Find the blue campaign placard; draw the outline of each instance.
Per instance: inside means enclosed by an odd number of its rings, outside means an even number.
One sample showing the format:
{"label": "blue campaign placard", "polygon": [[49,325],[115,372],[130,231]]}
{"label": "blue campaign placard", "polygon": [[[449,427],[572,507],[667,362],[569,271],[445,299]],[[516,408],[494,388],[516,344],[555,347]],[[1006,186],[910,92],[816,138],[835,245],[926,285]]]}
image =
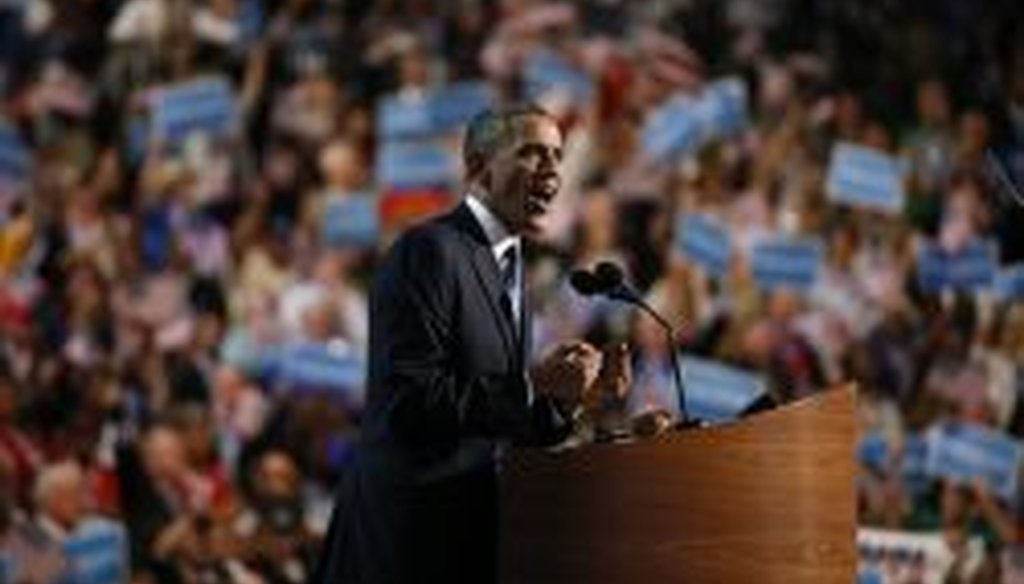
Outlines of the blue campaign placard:
{"label": "blue campaign placard", "polygon": [[699,214],[685,214],[678,217],[675,238],[676,246],[686,257],[715,277],[723,277],[728,270],[732,256],[732,247],[728,231],[715,219],[709,215]]}
{"label": "blue campaign placard", "polygon": [[464,81],[443,86],[434,92],[430,100],[430,114],[435,131],[442,132],[448,132],[459,129],[479,113],[493,106],[495,101],[494,93],[488,84],[482,81]]}
{"label": "blue campaign placard", "polygon": [[890,448],[886,437],[881,431],[874,431],[863,436],[860,440],[857,446],[857,458],[860,463],[874,470],[885,470],[888,465],[890,456]]}
{"label": "blue campaign placard", "polygon": [[722,422],[734,419],[763,394],[767,391],[763,378],[757,375],[716,361],[690,356],[681,356],[680,363],[686,409],[688,414],[698,419],[713,422]]}
{"label": "blue campaign placard", "polygon": [[697,116],[694,100],[684,95],[679,95],[672,98],[649,114],[641,131],[641,143],[644,153],[656,162],[667,162],[680,155],[696,149],[700,143],[702,128],[701,121]]}
{"label": "blue campaign placard", "polygon": [[957,422],[950,422],[936,428],[928,435],[929,445],[927,469],[929,475],[964,482],[977,478],[983,478],[995,494],[1008,501],[1015,501],[1018,491],[1018,478],[1023,450],[1022,444],[1003,433],[981,425]]}
{"label": "blue campaign placard", "polygon": [[859,570],[857,576],[857,584],[885,584],[886,581],[880,569],[876,567],[867,567]]}
{"label": "blue campaign placard", "polygon": [[900,468],[901,474],[909,490],[913,493],[922,493],[927,489],[931,482],[927,469],[929,450],[929,441],[923,436],[916,434],[908,434],[904,440],[904,445],[900,462]]}
{"label": "blue campaign placard", "polygon": [[804,238],[781,236],[774,236],[755,243],[751,251],[751,267],[755,281],[760,287],[766,290],[788,289],[799,291],[808,291],[816,282],[824,261],[823,245],[819,239],[810,237]]}
{"label": "blue campaign placard", "polygon": [[587,103],[591,100],[594,90],[594,83],[586,72],[574,67],[568,63],[559,55],[551,51],[538,51],[528,59],[523,72],[528,94],[535,100],[549,91],[556,90],[566,91],[571,96],[574,103],[581,104]]}
{"label": "blue campaign placard", "polygon": [[925,242],[920,246],[917,256],[917,276],[919,285],[925,292],[936,293],[946,290],[971,291],[990,287],[994,283],[998,269],[998,255],[996,246],[993,242],[985,240],[976,240],[954,252],[948,252],[933,242]]}
{"label": "blue campaign placard", "polygon": [[909,434],[904,437],[902,450],[896,453],[883,432],[877,430],[865,434],[860,440],[857,446],[857,458],[860,463],[873,470],[882,472],[890,470],[893,463],[911,491],[922,492],[932,480],[927,474],[928,451],[928,440],[919,435]]}
{"label": "blue campaign placard", "polygon": [[424,95],[413,96],[391,95],[382,99],[377,112],[376,120],[377,132],[381,139],[388,140],[423,137],[432,135],[434,131],[428,97]]}
{"label": "blue campaign placard", "polygon": [[28,150],[18,134],[15,128],[0,119],[0,188],[19,186],[24,184],[28,179],[31,167],[31,158]]}
{"label": "blue campaign placard", "polygon": [[1024,262],[1006,266],[997,273],[995,286],[996,296],[999,300],[1006,301],[1018,301],[1024,299]]}
{"label": "blue campaign placard", "polygon": [[128,544],[125,529],[121,524],[106,520],[90,520],[64,542],[64,551],[69,567],[70,581],[76,584],[107,584],[126,581],[129,573]]}
{"label": "blue campaign placard", "polygon": [[696,96],[680,93],[673,96],[651,113],[646,119],[641,132],[641,142],[643,150],[648,157],[657,162],[667,162],[674,158],[693,151],[712,141],[733,136],[742,131],[749,123],[748,100],[746,85],[738,78],[723,78],[710,83]]}
{"label": "blue campaign placard", "polygon": [[749,124],[748,99],[746,85],[740,78],[730,77],[716,80],[707,85],[695,105],[695,114],[700,124],[702,140],[707,141],[735,136]]}
{"label": "blue campaign placard", "polygon": [[929,440],[924,436],[917,434],[907,434],[904,439],[904,444],[900,464],[901,471],[905,477],[922,477],[927,476],[927,468],[929,452]]}
{"label": "blue campaign placard", "polygon": [[259,0],[242,0],[239,5],[235,21],[240,30],[243,45],[250,45],[258,40],[263,31],[266,19],[261,1]]}
{"label": "blue campaign placard", "polygon": [[277,348],[275,352],[274,378],[281,385],[295,390],[314,389],[332,390],[343,393],[353,403],[359,403],[362,398],[366,374],[366,364],[354,355],[335,350],[328,345],[320,343],[297,343]]}
{"label": "blue campaign placard", "polygon": [[484,81],[466,81],[448,85],[417,95],[395,94],[383,98],[377,112],[376,122],[378,134],[383,140],[404,140],[430,138],[458,129],[478,113],[494,105],[494,93]]}
{"label": "blue campaign placard", "polygon": [[826,182],[826,192],[832,201],[876,210],[891,214],[899,213],[903,210],[906,195],[905,190],[905,166],[901,160],[877,150],[851,144],[841,143],[833,147]]}
{"label": "blue campaign placard", "polygon": [[322,236],[325,243],[331,246],[345,246],[352,245],[366,247],[373,247],[378,240],[379,230],[378,203],[376,198],[363,194],[340,197],[332,197],[325,204],[322,227]]}
{"label": "blue campaign placard", "polygon": [[215,136],[226,136],[236,129],[236,109],[234,92],[228,81],[222,78],[204,78],[172,86],[156,91],[153,97],[151,131],[171,144],[178,144],[195,131]]}
{"label": "blue campaign placard", "polygon": [[407,142],[391,142],[383,144],[377,151],[376,178],[377,184],[386,189],[414,189],[440,187],[446,187],[457,183],[459,176],[459,161],[453,153],[442,146],[431,143]]}

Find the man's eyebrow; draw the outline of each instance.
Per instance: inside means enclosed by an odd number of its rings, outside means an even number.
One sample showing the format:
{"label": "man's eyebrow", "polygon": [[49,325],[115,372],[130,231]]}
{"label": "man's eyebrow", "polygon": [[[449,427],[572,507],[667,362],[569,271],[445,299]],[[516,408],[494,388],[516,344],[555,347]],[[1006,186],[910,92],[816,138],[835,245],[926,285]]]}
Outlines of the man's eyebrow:
{"label": "man's eyebrow", "polygon": [[515,151],[522,153],[535,150],[549,150],[555,153],[558,158],[562,158],[563,149],[561,146],[555,145],[548,145],[541,142],[528,142],[520,144]]}

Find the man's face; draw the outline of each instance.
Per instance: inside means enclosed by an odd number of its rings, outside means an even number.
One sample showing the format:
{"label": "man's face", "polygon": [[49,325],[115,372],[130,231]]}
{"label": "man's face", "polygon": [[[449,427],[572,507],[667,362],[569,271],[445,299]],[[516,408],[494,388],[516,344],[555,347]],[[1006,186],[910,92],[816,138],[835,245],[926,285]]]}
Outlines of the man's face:
{"label": "man's face", "polygon": [[488,208],[497,215],[511,232],[518,235],[537,236],[541,231],[541,221],[561,186],[560,165],[562,157],[562,136],[556,124],[549,118],[538,115],[526,115],[514,120],[512,129],[482,170],[482,182],[485,188],[481,196]]}

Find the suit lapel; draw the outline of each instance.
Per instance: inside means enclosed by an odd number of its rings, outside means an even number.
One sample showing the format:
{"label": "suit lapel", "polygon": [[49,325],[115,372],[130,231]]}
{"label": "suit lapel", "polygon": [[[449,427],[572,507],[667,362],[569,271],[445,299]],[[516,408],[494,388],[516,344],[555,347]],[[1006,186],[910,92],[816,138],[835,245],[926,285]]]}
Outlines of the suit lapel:
{"label": "suit lapel", "polygon": [[520,354],[523,362],[524,369],[528,368],[531,359],[532,349],[532,329],[531,310],[529,288],[526,284],[525,259],[524,264],[523,280],[521,292],[522,303],[519,336],[521,350]]}
{"label": "suit lapel", "polygon": [[482,228],[464,202],[450,215],[450,219],[461,235],[461,240],[466,248],[475,277],[483,290],[508,351],[514,356],[519,356],[518,343],[519,336],[514,329],[511,314],[503,308],[501,299],[504,292],[498,265]]}

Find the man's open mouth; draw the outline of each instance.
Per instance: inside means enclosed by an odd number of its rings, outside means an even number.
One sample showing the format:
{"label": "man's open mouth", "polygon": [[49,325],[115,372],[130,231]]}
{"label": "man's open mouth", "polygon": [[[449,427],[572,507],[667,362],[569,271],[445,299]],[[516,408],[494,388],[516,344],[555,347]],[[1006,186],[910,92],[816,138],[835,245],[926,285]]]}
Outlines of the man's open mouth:
{"label": "man's open mouth", "polygon": [[526,198],[525,204],[527,212],[532,215],[544,215],[549,209],[551,203],[557,194],[558,188],[558,184],[557,179],[546,178],[537,180],[532,183]]}

